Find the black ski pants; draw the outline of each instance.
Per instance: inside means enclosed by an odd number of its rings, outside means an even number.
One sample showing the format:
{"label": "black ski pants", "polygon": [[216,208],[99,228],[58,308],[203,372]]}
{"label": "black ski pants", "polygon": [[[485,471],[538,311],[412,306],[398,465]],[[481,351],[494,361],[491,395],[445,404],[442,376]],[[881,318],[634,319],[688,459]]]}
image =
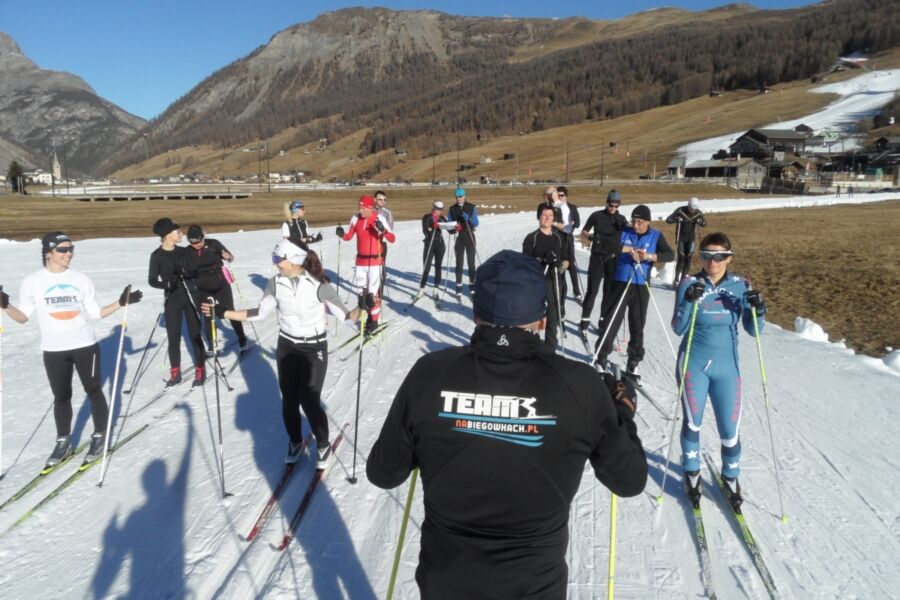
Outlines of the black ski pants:
{"label": "black ski pants", "polygon": [[319,448],[329,443],[329,426],[327,417],[321,405],[321,393],[327,370],[327,344],[325,340],[307,343],[298,343],[279,335],[276,358],[279,383],[282,399],[282,413],[284,425],[291,442],[296,445],[302,441],[302,421],[300,413],[301,407],[309,422]]}
{"label": "black ski pants", "polygon": [[433,263],[434,269],[434,285],[435,289],[440,287],[442,275],[442,262],[446,251],[446,247],[443,239],[435,237],[429,248],[429,243],[426,242],[423,252],[423,271],[420,283],[420,289],[426,286],[427,279]]}
{"label": "black ski pants", "polygon": [[181,366],[181,346],[182,316],[186,317],[190,343],[194,353],[194,364],[201,367],[205,366],[205,350],[201,334],[199,318],[184,289],[177,289],[166,298],[164,311],[165,323],[168,340],[168,351],[170,366],[173,368]]}
{"label": "black ski pants", "polygon": [[[546,279],[546,301],[547,305],[545,337],[544,340],[545,344],[554,350],[558,347],[560,332],[560,327],[564,327],[564,309],[561,320],[560,315],[561,304],[558,298],[565,298],[565,274],[555,275],[553,267],[548,272]],[[554,287],[554,277],[557,281]],[[557,296],[557,289],[559,293]]]}
{"label": "black ski pants", "polygon": [[[611,287],[611,297],[608,309],[601,318],[601,324],[605,324],[605,328],[609,330],[609,334],[601,327],[601,337],[597,339],[597,344],[605,337],[603,345],[599,352],[599,357],[604,358],[608,356],[612,349],[616,333],[621,325],[627,309],[628,318],[629,338],[627,351],[629,363],[636,364],[644,358],[643,332],[646,321],[647,311],[649,300],[649,291],[646,284],[639,284],[614,281]],[[617,313],[613,314],[623,293],[627,295]]]}
{"label": "black ski pants", "polygon": [[575,257],[576,255],[574,245],[574,236],[570,234],[565,235],[567,241],[569,255],[573,258],[568,268],[567,268],[572,284],[572,290],[574,295],[580,295],[581,291],[578,270]]}
{"label": "black ski pants", "polygon": [[474,234],[471,230],[464,227],[463,231],[458,233],[454,248],[456,257],[455,278],[457,286],[462,285],[463,273],[463,257],[465,253],[469,277],[469,283],[474,287],[475,277],[475,241]]}
{"label": "black ski pants", "polygon": [[607,254],[591,253],[588,269],[587,287],[582,304],[582,321],[590,319],[598,292],[602,282],[601,319],[600,329],[602,332],[602,316],[606,310],[606,306],[612,295],[611,290],[615,268],[616,258],[615,254]]}
{"label": "black ski pants", "polygon": [[54,398],[54,418],[58,437],[70,435],[73,414],[72,403],[72,385],[73,371],[77,371],[84,390],[91,402],[91,412],[95,432],[106,432],[108,416],[108,407],[106,399],[102,391],[100,373],[100,351],[98,343],[73,350],[57,351],[44,351],[43,356],[44,365]]}
{"label": "black ski pants", "polygon": [[[225,308],[225,310],[234,310],[235,306],[231,286],[227,282],[223,281],[217,286],[212,282],[207,282],[202,279],[198,281],[198,295],[201,302],[208,302],[208,297],[213,297],[217,303]],[[242,321],[230,320],[230,323],[238,338],[239,345],[243,345],[246,341],[246,337]],[[212,338],[212,318],[205,318],[205,325],[207,337],[211,344]]]}
{"label": "black ski pants", "polygon": [[694,248],[694,242],[691,240],[684,243],[679,243],[677,249],[677,260],[674,280],[673,282],[676,287],[679,283],[690,272]]}

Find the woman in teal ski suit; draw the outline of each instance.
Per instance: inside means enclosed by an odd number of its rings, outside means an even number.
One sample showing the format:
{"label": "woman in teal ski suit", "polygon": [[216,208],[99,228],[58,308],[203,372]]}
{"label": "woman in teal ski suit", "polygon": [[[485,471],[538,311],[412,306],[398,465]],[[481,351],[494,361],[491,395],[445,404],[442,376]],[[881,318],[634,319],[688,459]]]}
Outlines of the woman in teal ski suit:
{"label": "woman in teal ski suit", "polygon": [[686,487],[689,498],[699,500],[700,432],[707,396],[711,399],[721,443],[722,475],[732,494],[731,501],[740,503],[740,489],[737,483],[741,450],[739,431],[741,412],[741,384],[738,353],[738,321],[748,334],[755,335],[752,308],[756,308],[758,330],[762,331],[766,310],[761,294],[751,289],[746,278],[727,272],[733,256],[730,240],[724,233],[712,233],[704,238],[700,246],[701,271],[682,280],[678,288],[672,326],[675,333],[682,336],[676,371],[679,386],[688,340],[693,303],[698,302],[696,317],[686,373],[682,403],[684,418],[681,436]]}

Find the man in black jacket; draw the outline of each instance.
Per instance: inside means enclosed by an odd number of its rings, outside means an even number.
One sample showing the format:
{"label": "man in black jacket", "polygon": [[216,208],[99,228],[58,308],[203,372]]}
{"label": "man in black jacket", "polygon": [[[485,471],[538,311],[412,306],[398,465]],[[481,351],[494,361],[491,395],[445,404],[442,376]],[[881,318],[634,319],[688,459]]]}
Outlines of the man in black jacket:
{"label": "man in black jacket", "polygon": [[[425,516],[421,529],[421,548],[416,577],[422,599],[499,598],[565,599],[568,580],[566,561],[569,508],[581,481],[585,462],[590,461],[597,479],[619,496],[636,496],[646,487],[647,465],[633,419],[635,407],[633,389],[598,374],[588,366],[549,352],[537,334],[545,312],[541,263],[520,253],[503,250],[477,269],[474,317],[477,326],[469,346],[445,349],[419,358],[398,391],[367,462],[367,476],[374,485],[388,489],[401,485],[416,466],[420,469],[425,492]],[[615,401],[606,388],[613,387]]]}
{"label": "man in black jacket", "polygon": [[675,234],[677,257],[676,267],[673,285],[677,287],[681,279],[689,273],[695,244],[695,226],[706,227],[705,217],[699,206],[699,200],[695,197],[691,197],[687,205],[678,208],[666,218],[666,223],[677,225]]}
{"label": "man in black jacket", "polygon": [[[588,270],[587,288],[582,305],[582,314],[579,327],[582,337],[586,338],[592,312],[601,282],[603,283],[603,294],[601,302],[601,316],[605,311],[606,307],[611,298],[610,292],[616,263],[616,256],[619,250],[621,231],[629,225],[627,219],[618,212],[621,202],[621,193],[614,189],[608,193],[605,209],[593,212],[582,229],[582,235],[586,235],[591,242],[591,252]],[[603,331],[602,321],[599,329]]]}
{"label": "man in black jacket", "polygon": [[565,292],[565,271],[573,260],[573,251],[567,240],[565,235],[554,229],[554,207],[550,204],[541,204],[538,210],[539,228],[525,237],[522,249],[523,254],[536,258],[545,270],[547,312],[545,342],[554,351],[558,344],[558,332],[563,327]]}

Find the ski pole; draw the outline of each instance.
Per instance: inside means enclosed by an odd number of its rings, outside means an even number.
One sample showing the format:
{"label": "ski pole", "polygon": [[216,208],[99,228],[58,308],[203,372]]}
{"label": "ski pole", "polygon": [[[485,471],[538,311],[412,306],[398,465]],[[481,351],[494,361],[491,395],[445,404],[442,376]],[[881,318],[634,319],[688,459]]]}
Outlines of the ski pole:
{"label": "ski pole", "polygon": [[603,334],[592,356],[591,365],[595,362],[612,327],[611,327],[627,295],[628,290],[632,282],[634,275],[634,270],[633,268],[626,283],[626,285],[614,310],[610,317],[609,321],[606,322]]}
{"label": "ski pole", "polygon": [[410,486],[405,506],[396,550],[386,598],[388,600],[392,600],[396,578],[398,571],[406,531],[418,476],[418,468],[414,468],[412,472]]}
{"label": "ski pole", "polygon": [[360,307],[361,325],[359,339],[359,348],[357,385],[356,412],[354,430],[354,444],[352,474],[346,479],[352,484],[357,484],[356,467],[358,448],[357,444],[358,438],[359,410],[360,405],[362,360],[364,340],[364,336],[368,315],[367,311]]}
{"label": "ski pole", "polygon": [[122,393],[127,395],[131,393],[140,374],[146,356],[149,349],[156,330],[157,330],[161,319],[163,315],[163,311],[160,311],[155,322],[141,356],[137,369],[130,385],[127,389],[123,389]]}
{"label": "ski pole", "polygon": [[[232,274],[232,279],[234,283],[235,288],[237,291],[242,305],[246,306],[247,304],[242,293],[239,285],[236,278],[235,279]],[[256,331],[254,323],[252,321],[248,321],[258,344],[260,339],[257,331]],[[223,265],[224,270],[228,268]]]}
{"label": "ski pole", "polygon": [[648,292],[648,294],[651,300],[664,332],[669,346],[674,358],[677,362],[677,353],[674,347],[664,320],[663,319],[657,303],[648,280],[645,282]]}
{"label": "ski pole", "polygon": [[[696,318],[699,306],[699,300],[693,303],[689,326],[688,337],[684,358],[682,365],[678,393],[676,397],[676,402],[683,399],[685,391],[685,379],[688,366],[693,337]],[[667,444],[666,459],[660,486],[660,491],[657,497],[658,504],[661,504],[664,496],[664,486],[668,473],[668,469],[670,462],[671,447],[674,440],[675,430],[678,420],[676,411],[670,430],[669,440]]]}
{"label": "ski pole", "polygon": [[[182,279],[182,283],[191,306],[201,331],[201,338],[202,340],[203,322],[200,312],[188,287],[186,281]],[[214,367],[213,371],[217,378],[221,377],[225,384],[228,391],[233,391],[233,390],[228,381],[224,369],[219,362],[217,350],[214,347],[213,359],[214,357]],[[214,325],[214,317],[211,317],[213,320]]]}
{"label": "ski pole", "polygon": [[773,434],[770,410],[770,402],[767,387],[767,381],[762,352],[756,307],[751,306],[751,310],[754,326],[754,334],[756,341],[763,390],[765,402],[767,421],[777,486],[781,511],[781,519],[782,523],[787,523],[787,517],[785,512],[778,463]]}
{"label": "ski pole", "polygon": [[474,234],[472,230],[470,222],[466,220],[466,225],[467,231],[471,240],[473,249],[476,257],[478,261],[479,266],[483,263],[478,252]]}
{"label": "ski pole", "polygon": [[105,433],[103,453],[100,472],[97,487],[102,487],[106,472],[108,454],[110,447],[113,414],[116,401],[116,390],[118,383],[120,372],[120,368],[124,345],[125,332],[127,328],[127,317],[131,288],[130,283],[125,290],[125,301],[117,353],[116,358],[114,376],[111,385],[110,400],[109,404],[107,425]]}
{"label": "ski pole", "polygon": [[613,493],[611,497],[610,522],[610,551],[608,565],[608,600],[613,600],[614,596],[615,557],[616,551],[617,527],[617,496]]}
{"label": "ski pole", "polygon": [[[224,449],[220,396],[219,379],[216,375],[215,380],[216,403],[218,427],[218,437],[220,468],[220,475],[222,499],[232,495],[226,492],[225,483]],[[211,333],[214,362],[214,370],[218,370],[217,325],[214,314],[210,317],[211,329]],[[215,298],[210,295],[207,299],[210,305],[215,306]]]}
{"label": "ski pole", "polygon": [[448,235],[448,241],[446,249],[446,259],[444,267],[444,273],[441,274],[447,276],[444,280],[441,293],[441,301],[443,301],[445,297],[446,292],[450,286],[449,277],[450,272],[449,268],[450,256],[451,255],[449,238],[453,236]]}
{"label": "ski pole", "polygon": [[561,301],[559,291],[559,272],[555,265],[552,268],[552,273],[554,286],[554,293],[556,301],[557,316],[558,322],[557,326],[560,334],[560,341],[564,355],[565,353],[565,346],[566,334],[561,309]]}

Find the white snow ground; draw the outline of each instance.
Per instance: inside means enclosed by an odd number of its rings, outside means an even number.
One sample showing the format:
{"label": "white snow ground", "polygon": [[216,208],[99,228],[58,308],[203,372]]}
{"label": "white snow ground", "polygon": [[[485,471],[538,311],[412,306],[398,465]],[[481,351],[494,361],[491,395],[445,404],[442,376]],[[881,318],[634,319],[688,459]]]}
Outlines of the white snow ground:
{"label": "white snow ground", "polygon": [[[221,500],[214,383],[189,393],[187,382],[131,418],[122,415],[145,406],[161,389],[166,366],[164,334],[157,330],[146,371],[132,394],[116,398],[119,436],[150,426],[112,458],[104,487],[97,489],[97,468],[9,532],[8,528],[76,468],[70,464],[0,513],[0,596],[7,598],[384,598],[408,486],[385,492],[366,482],[363,465],[396,389],[410,366],[422,353],[466,342],[471,333],[470,308],[448,300],[438,312],[427,298],[402,315],[416,286],[422,256],[418,222],[398,223],[399,242],[391,251],[386,319],[393,324],[381,344],[366,348],[357,461],[358,485],[346,482],[353,463],[353,429],[288,550],[280,555],[269,546],[280,539],[285,523],[280,513],[292,514],[313,468],[305,457],[274,518],[252,545],[242,542],[281,472],[285,442],[273,356],[277,328],[274,318],[256,325],[261,343],[238,366],[232,353],[223,358],[234,392],[220,388],[225,450],[225,486],[234,496]],[[769,324],[762,337],[786,524],[782,521],[755,344],[741,334],[744,397],[742,482],[747,500],[745,513],[783,598],[866,599],[895,597],[900,583],[900,442],[893,428],[900,389],[896,350],[883,360],[859,356],[837,345],[812,341]],[[616,598],[695,599],[703,595],[688,506],[682,496],[679,451],[674,447],[664,503],[655,505],[670,424],[650,403],[640,397],[638,425],[650,462],[651,477],[645,494],[618,502]],[[3,338],[3,455],[0,503],[38,472],[51,448],[54,435],[48,386],[41,362],[36,323],[20,326],[7,320]],[[145,285],[147,259],[157,242],[151,238],[78,241],[74,267],[92,276],[102,301],[112,301],[129,281],[145,290],[145,300],[129,310],[122,379],[129,384],[161,303],[161,294]],[[610,495],[587,470],[571,511],[569,561],[570,599],[606,597]],[[705,512],[715,585],[721,599],[767,598],[765,589],[715,491],[708,495]],[[268,255],[279,234],[275,230],[217,236],[238,256],[234,266],[241,292],[252,305],[273,268]],[[673,357],[665,338],[668,330],[653,313],[646,325],[647,357],[641,368],[647,388],[671,414],[674,400]],[[354,417],[357,362],[331,354],[323,399],[334,431]],[[536,224],[530,213],[484,217],[478,233],[482,259],[503,248],[516,248]],[[418,598],[414,577],[422,515],[421,489],[417,491],[395,597]],[[39,265],[37,242],[3,244],[0,277],[8,290]],[[94,325],[103,349],[102,371],[109,391],[121,313]],[[800,203],[790,199],[704,201],[709,212]],[[91,432],[89,408],[76,382],[74,435],[83,442]],[[674,293],[658,287],[652,292],[667,325]],[[701,434],[705,449],[717,456],[717,441],[711,412]],[[325,227],[324,263],[334,270],[338,242]],[[350,272],[353,251],[345,244],[341,256],[341,286]],[[584,359],[572,325],[567,343],[575,359]],[[868,194],[853,200],[880,201],[892,196]],[[580,314],[579,306],[568,302],[570,321]],[[672,206],[653,205],[659,218]],[[342,327],[338,339],[351,335]]]}
{"label": "white snow ground", "polygon": [[[900,69],[868,72],[845,81],[819,86],[811,90],[812,93],[828,93],[837,94],[841,97],[820,111],[798,119],[782,121],[758,126],[762,128],[792,129],[803,122],[817,132],[827,129],[845,134],[852,133],[857,122],[867,117],[873,116],[882,107],[890,102],[900,90]],[[678,150],[679,156],[685,157],[688,165],[699,160],[707,160],[720,149],[726,149],[747,130],[705,139],[682,146]],[[851,150],[858,145],[855,138],[847,138],[840,150]]]}

